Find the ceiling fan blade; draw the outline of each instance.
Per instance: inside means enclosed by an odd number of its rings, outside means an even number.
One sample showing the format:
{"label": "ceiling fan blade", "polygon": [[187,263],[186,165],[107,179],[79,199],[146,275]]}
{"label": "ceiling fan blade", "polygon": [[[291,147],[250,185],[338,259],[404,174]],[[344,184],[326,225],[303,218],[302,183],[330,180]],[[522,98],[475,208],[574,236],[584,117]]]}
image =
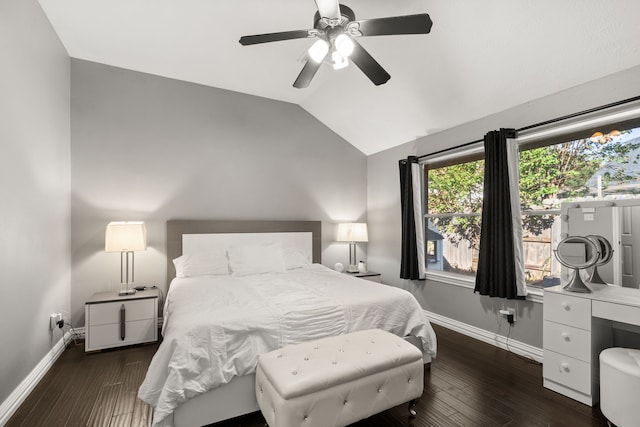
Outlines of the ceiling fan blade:
{"label": "ceiling fan blade", "polygon": [[340,19],[341,15],[339,5],[339,0],[315,0],[318,11],[321,18]]}
{"label": "ceiling fan blade", "polygon": [[239,41],[243,45],[250,45],[264,43],[287,40],[311,37],[310,30],[295,30],[293,31],[280,32],[274,33],[260,34],[256,35],[242,36]]}
{"label": "ceiling fan blade", "polygon": [[380,85],[386,83],[391,77],[373,57],[355,40],[353,40],[354,45],[354,49],[349,57],[364,74],[376,85]]}
{"label": "ceiling fan blade", "polygon": [[311,81],[317,72],[323,62],[318,63],[310,59],[308,59],[303,68],[292,86],[299,89],[308,87]]}
{"label": "ceiling fan blade", "polygon": [[363,20],[350,22],[347,27],[350,29],[355,27],[361,32],[363,36],[392,35],[409,34],[428,34],[433,24],[429,14],[420,14]]}

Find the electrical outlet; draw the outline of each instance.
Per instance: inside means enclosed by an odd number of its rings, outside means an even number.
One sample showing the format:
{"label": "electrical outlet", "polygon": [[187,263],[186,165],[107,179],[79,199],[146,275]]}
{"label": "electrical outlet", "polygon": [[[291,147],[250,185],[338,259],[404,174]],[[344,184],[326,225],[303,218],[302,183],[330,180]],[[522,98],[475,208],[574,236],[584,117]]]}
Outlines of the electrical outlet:
{"label": "electrical outlet", "polygon": [[50,330],[52,331],[60,324],[58,323],[62,321],[62,314],[60,313],[54,313],[50,314]]}
{"label": "electrical outlet", "polygon": [[515,323],[516,319],[516,309],[512,307],[508,308],[499,310],[499,313],[505,317],[510,324],[511,324]]}

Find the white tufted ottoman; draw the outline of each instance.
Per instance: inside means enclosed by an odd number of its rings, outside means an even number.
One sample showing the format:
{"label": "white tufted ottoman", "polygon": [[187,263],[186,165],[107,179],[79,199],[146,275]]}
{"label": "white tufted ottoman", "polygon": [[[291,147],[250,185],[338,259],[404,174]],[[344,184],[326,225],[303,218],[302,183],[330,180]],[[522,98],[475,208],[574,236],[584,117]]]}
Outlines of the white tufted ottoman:
{"label": "white tufted ottoman", "polygon": [[621,348],[610,348],[600,352],[600,406],[602,412],[608,420],[619,427],[640,426],[640,405],[638,405],[638,395],[640,391],[640,350]]}
{"label": "white tufted ottoman", "polygon": [[423,390],[423,363],[421,351],[403,339],[385,331],[374,329],[292,345],[259,356],[256,374],[256,393],[258,404],[269,427],[335,427],[344,426],[409,401],[411,414],[416,415],[412,408],[414,398],[421,397]]}

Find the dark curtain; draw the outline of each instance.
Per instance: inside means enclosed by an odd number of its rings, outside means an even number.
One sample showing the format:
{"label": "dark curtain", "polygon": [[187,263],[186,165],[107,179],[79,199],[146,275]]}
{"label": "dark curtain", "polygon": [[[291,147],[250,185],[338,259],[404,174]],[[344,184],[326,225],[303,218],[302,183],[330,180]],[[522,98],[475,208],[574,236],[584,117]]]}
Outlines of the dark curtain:
{"label": "dark curtain", "polygon": [[509,173],[507,157],[507,138],[515,138],[515,129],[500,129],[500,131],[492,131],[485,135],[484,140],[485,165],[483,202],[480,246],[475,286],[475,291],[482,295],[511,299],[518,299],[516,283],[515,245],[512,221],[511,194],[509,183]]}
{"label": "dark curtain", "polygon": [[401,199],[402,221],[402,242],[401,265],[400,278],[405,279],[417,280],[421,278],[418,266],[418,259],[415,221],[414,212],[413,179],[412,181],[412,164],[418,162],[417,157],[411,156],[404,160],[399,161]]}

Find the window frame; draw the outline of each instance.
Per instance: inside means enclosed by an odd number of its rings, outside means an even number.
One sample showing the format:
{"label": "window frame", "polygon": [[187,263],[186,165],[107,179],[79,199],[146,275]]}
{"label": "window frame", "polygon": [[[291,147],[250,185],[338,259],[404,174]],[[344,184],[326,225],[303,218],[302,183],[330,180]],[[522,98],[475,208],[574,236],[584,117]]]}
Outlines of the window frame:
{"label": "window frame", "polygon": [[[519,152],[530,149],[562,143],[586,138],[606,126],[621,129],[628,129],[640,127],[640,101],[635,101],[628,104],[589,113],[561,121],[519,130],[516,139]],[[440,216],[466,216],[479,214],[428,214],[426,208],[428,186],[425,174],[427,166],[442,167],[484,158],[484,149],[482,140],[440,154],[428,155],[420,159],[422,182],[427,184],[423,185],[422,196],[422,219],[424,224],[425,242],[429,219]],[[465,276],[458,274],[429,269],[425,267],[424,275],[426,279],[471,289],[475,289],[475,277]],[[539,303],[543,303],[543,288],[534,287],[527,285],[527,300]],[[521,215],[560,215],[560,209],[552,210],[523,210]]]}

